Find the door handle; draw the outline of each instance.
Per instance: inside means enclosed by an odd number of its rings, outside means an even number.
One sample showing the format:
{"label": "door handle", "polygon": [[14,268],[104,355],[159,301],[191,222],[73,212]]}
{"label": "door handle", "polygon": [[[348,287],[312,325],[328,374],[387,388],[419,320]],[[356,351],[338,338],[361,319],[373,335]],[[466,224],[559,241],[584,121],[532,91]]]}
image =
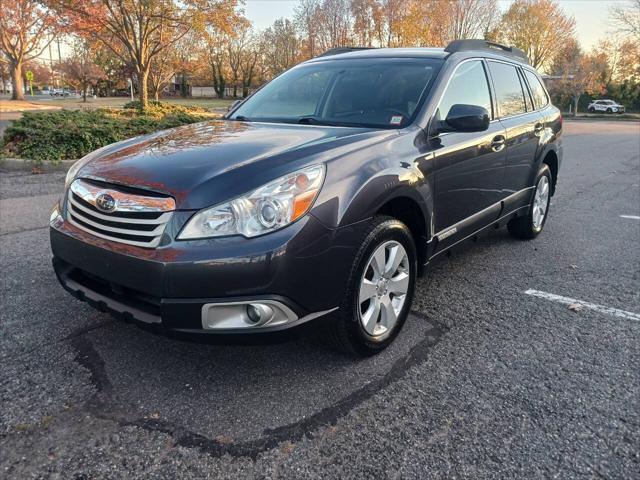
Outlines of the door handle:
{"label": "door handle", "polygon": [[534,127],[534,133],[538,136],[541,134],[544,129],[544,124],[540,123],[536,123]]}
{"label": "door handle", "polygon": [[497,152],[503,149],[505,146],[506,138],[502,135],[498,135],[493,138],[491,143],[491,147],[494,152]]}

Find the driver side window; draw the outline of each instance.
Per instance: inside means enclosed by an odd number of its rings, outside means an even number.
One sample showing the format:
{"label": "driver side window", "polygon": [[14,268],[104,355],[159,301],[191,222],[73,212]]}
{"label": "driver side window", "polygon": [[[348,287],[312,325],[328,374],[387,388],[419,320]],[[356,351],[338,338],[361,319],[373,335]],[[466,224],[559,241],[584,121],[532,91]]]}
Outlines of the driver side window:
{"label": "driver side window", "polygon": [[440,120],[445,120],[452,106],[456,104],[464,104],[478,106],[485,108],[489,113],[490,118],[493,119],[491,97],[483,64],[480,60],[473,60],[461,64],[457,68],[452,76],[438,107]]}

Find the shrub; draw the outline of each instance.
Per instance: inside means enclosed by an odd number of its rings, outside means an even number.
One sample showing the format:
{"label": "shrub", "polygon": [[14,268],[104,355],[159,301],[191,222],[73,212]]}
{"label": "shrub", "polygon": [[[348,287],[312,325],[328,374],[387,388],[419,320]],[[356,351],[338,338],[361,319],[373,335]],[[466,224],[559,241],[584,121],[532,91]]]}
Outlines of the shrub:
{"label": "shrub", "polygon": [[[157,101],[148,101],[148,107],[145,113],[148,116],[162,116],[170,114],[189,113],[207,113],[208,111],[206,108],[198,106],[189,106]],[[140,111],[141,105],[140,101],[132,101],[125,104],[122,108],[126,111]]]}
{"label": "shrub", "polygon": [[34,160],[38,164],[47,161],[55,162],[65,159],[78,159],[90,152],[103,146],[138,135],[201,121],[208,118],[181,109],[164,114],[144,115],[128,110],[99,109],[94,111],[84,110],[68,110],[37,112],[25,112],[21,118],[15,121],[6,129],[0,146],[2,155]]}

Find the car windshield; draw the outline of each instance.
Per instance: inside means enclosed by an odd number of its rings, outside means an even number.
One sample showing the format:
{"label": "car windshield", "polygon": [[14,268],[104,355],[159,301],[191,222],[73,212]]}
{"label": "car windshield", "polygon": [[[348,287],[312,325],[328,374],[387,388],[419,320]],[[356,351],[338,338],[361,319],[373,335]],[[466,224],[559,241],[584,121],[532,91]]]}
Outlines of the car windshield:
{"label": "car windshield", "polygon": [[270,82],[244,102],[229,118],[237,120],[296,123],[319,125],[356,126],[378,128],[398,128],[408,125],[413,119],[442,63],[441,59],[419,58],[387,58],[377,59],[368,58],[352,60],[332,60],[302,65],[286,72]]}

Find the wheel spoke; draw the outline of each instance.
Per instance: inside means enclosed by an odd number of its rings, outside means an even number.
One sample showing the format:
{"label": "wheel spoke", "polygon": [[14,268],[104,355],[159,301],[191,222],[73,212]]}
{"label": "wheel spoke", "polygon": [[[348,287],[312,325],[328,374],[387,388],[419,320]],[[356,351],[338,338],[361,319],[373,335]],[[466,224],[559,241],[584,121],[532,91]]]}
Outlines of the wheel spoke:
{"label": "wheel spoke", "polygon": [[371,302],[367,310],[363,316],[363,321],[365,330],[371,335],[375,334],[374,333],[376,324],[380,315],[380,300],[376,297],[374,297]]}
{"label": "wheel spoke", "polygon": [[539,226],[539,222],[540,218],[539,208],[536,206],[533,211],[533,220],[534,226],[537,228]]}
{"label": "wheel spoke", "polygon": [[381,318],[381,322],[387,329],[391,329],[395,325],[397,318],[391,299],[388,295],[381,298],[381,311],[382,315]]}
{"label": "wheel spoke", "polygon": [[359,295],[359,303],[361,304],[367,300],[371,298],[376,296],[377,290],[375,283],[365,278],[361,283]]}
{"label": "wheel spoke", "polygon": [[388,284],[388,288],[389,292],[396,294],[405,294],[408,292],[409,282],[409,274],[405,272],[401,272],[390,280]]}
{"label": "wheel spoke", "polygon": [[547,197],[547,193],[549,184],[545,176],[545,181],[541,182],[542,183],[540,191],[541,197],[543,199],[545,199]]}
{"label": "wheel spoke", "polygon": [[375,275],[374,280],[382,276],[383,276],[385,268],[385,253],[386,247],[382,246],[375,251],[373,256],[371,260],[371,267],[373,268]]}
{"label": "wheel spoke", "polygon": [[389,258],[385,266],[385,273],[388,279],[389,278],[394,275],[405,256],[404,249],[400,245],[396,245],[389,249]]}

